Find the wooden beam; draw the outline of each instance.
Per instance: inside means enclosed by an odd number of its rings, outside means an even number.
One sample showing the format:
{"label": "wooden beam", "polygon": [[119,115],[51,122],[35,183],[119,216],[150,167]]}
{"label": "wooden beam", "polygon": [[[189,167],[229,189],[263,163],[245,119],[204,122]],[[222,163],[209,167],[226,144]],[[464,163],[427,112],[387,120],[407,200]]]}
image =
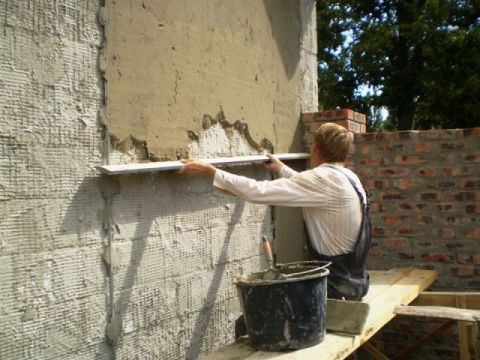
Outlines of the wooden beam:
{"label": "wooden beam", "polygon": [[454,320],[463,321],[475,322],[480,321],[480,311],[476,310],[463,309],[447,307],[437,306],[396,306],[394,310],[394,314],[404,315],[435,318],[450,319]]}
{"label": "wooden beam", "polygon": [[373,345],[369,342],[365,342],[361,347],[361,349],[365,350],[374,360],[389,360],[384,354]]}
{"label": "wooden beam", "polygon": [[[144,173],[166,171],[178,170],[184,165],[179,161],[165,161],[161,162],[153,162],[113,165],[107,165],[97,166],[97,168],[102,174],[111,175],[123,175]],[[270,160],[266,155],[254,155],[252,156],[242,156],[221,158],[201,159],[213,165],[219,166],[248,165],[258,163],[264,163]],[[286,153],[284,154],[274,154],[280,161],[304,160],[309,159],[310,155],[307,153]]]}
{"label": "wooden beam", "polygon": [[417,350],[425,345],[434,339],[435,337],[444,332],[456,324],[456,320],[448,320],[437,327],[432,331],[428,334],[415,343],[404,350],[396,356],[395,360],[407,360],[412,358],[412,354],[416,352]]}
{"label": "wooden beam", "polygon": [[461,295],[464,299],[463,303],[463,307],[467,309],[480,310],[480,292],[455,292],[433,291],[427,291],[420,294],[416,300],[411,305],[426,306],[442,306],[457,307],[457,297]]}

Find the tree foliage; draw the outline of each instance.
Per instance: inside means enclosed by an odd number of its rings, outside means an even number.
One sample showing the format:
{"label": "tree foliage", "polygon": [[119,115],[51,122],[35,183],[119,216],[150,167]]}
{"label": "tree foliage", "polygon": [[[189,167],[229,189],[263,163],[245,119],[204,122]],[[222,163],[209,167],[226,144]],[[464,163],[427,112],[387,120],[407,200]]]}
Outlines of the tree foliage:
{"label": "tree foliage", "polygon": [[[383,128],[405,130],[409,129],[460,128],[480,126],[480,0],[373,0],[345,1],[323,0],[317,2],[319,101],[324,108],[349,107],[368,114],[371,119],[370,127],[378,130]],[[382,106],[388,110],[389,116],[386,122],[379,121],[379,110]]]}

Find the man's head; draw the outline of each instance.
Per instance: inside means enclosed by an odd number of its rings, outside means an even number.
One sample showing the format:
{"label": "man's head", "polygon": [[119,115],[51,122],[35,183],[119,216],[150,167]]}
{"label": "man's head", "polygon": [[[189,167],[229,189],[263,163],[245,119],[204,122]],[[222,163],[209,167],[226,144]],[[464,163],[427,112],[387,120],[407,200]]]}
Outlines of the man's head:
{"label": "man's head", "polygon": [[319,127],[315,133],[315,142],[313,148],[312,147],[311,160],[312,166],[317,166],[325,162],[333,163],[338,162],[345,162],[353,143],[353,135],[345,128],[335,123],[325,123]]}

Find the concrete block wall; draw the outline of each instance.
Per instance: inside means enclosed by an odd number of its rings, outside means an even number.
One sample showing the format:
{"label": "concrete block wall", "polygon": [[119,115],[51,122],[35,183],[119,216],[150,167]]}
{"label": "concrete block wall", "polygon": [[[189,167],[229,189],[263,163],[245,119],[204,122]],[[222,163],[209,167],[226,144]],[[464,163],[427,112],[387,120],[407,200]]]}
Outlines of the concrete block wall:
{"label": "concrete block wall", "polygon": [[[241,311],[231,279],[233,274],[251,272],[265,266],[260,250],[261,235],[273,236],[273,218],[269,208],[214,194],[211,183],[203,179],[186,178],[174,173],[121,177],[100,177],[94,167],[101,164],[144,161],[146,149],[135,142],[125,149],[112,150],[105,108],[106,84],[105,30],[104,1],[35,1],[25,0],[0,3],[0,203],[0,359],[194,359],[233,340],[233,323]],[[300,62],[287,70],[299,72],[289,83],[291,106],[284,106],[285,114],[295,109],[295,116],[285,116],[283,124],[295,129],[298,121],[298,111],[316,111],[315,40],[311,26],[315,19],[314,0],[302,0],[299,12],[285,11],[275,1],[265,2],[265,9],[273,8],[291,19],[302,39],[291,38],[287,51]],[[231,156],[257,153],[245,137],[230,127],[212,126],[188,143],[190,156]],[[229,170],[260,179],[270,177],[259,167],[238,167]],[[282,52],[282,44],[272,38],[271,48]],[[288,1],[288,9],[298,7],[297,1]],[[299,23],[300,11],[310,19]],[[277,217],[289,217],[288,212],[278,212]]]}
{"label": "concrete block wall", "polygon": [[92,0],[77,2],[53,1],[1,1],[0,7],[0,256],[0,359],[91,359],[100,354],[108,354],[108,347],[104,339],[108,289],[105,271],[101,258],[102,248],[102,226],[97,213],[104,207],[94,166],[101,163],[101,133],[97,121],[97,113],[101,104],[102,95],[97,66],[98,47],[100,43],[100,30],[96,19],[99,2]]}

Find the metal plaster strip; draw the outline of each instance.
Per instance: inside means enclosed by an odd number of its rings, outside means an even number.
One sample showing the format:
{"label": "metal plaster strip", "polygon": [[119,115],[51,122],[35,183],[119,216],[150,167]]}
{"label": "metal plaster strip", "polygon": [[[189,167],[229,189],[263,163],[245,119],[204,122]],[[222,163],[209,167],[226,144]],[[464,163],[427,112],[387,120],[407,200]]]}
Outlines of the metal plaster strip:
{"label": "metal plaster strip", "polygon": [[[181,168],[183,164],[179,161],[165,161],[163,162],[153,162],[116,165],[103,165],[95,167],[103,174],[110,175],[122,175],[144,173],[177,170]],[[269,158],[265,155],[255,155],[251,156],[243,156],[222,158],[202,159],[204,161],[216,166],[245,165],[268,162]],[[284,154],[275,154],[273,155],[282,161],[297,160],[307,160],[311,155],[307,153],[286,153]]]}

